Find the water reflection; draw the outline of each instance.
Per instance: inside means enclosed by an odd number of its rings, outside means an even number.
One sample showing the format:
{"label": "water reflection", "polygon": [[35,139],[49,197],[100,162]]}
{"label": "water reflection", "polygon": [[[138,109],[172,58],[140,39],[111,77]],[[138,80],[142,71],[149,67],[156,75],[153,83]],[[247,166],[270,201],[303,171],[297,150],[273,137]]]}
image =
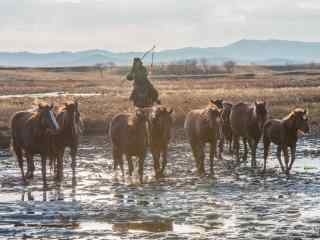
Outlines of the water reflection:
{"label": "water reflection", "polygon": [[[104,239],[108,236],[115,239],[230,239],[291,239],[293,235],[305,239],[320,237],[319,232],[315,231],[320,219],[316,213],[320,211],[319,199],[320,181],[318,140],[306,138],[299,140],[298,156],[293,174],[288,178],[280,174],[275,157],[269,157],[270,168],[264,177],[244,165],[234,171],[232,162],[228,155],[225,162],[216,161],[216,179],[198,178],[194,173],[194,162],[188,144],[181,142],[170,147],[167,177],[159,182],[153,180],[153,161],[148,154],[146,161],[146,185],[135,184],[135,179],[126,178],[124,182],[120,175],[117,182],[112,169],[112,160],[110,146],[103,137],[85,138],[79,150],[80,155],[76,174],[72,173],[70,162],[66,161],[64,182],[55,183],[49,173],[48,189],[43,192],[40,169],[38,168],[33,181],[26,188],[21,185],[19,173],[14,158],[6,158],[0,161],[1,172],[0,179],[1,184],[0,201],[0,236],[18,238],[25,235],[45,239],[78,239],[83,238]],[[6,224],[11,227],[2,228]]]}
{"label": "water reflection", "polygon": [[[32,190],[31,188],[27,188],[26,191],[24,188],[21,194],[21,201],[33,201],[34,199],[33,195],[32,194]],[[26,196],[27,198],[24,197]]]}

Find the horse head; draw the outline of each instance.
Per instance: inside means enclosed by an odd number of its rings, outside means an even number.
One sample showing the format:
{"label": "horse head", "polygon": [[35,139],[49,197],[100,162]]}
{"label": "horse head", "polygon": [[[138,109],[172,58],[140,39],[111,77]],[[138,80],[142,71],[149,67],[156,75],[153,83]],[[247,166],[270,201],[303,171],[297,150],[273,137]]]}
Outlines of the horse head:
{"label": "horse head", "polygon": [[63,122],[64,128],[71,128],[73,134],[77,133],[77,130],[81,131],[81,118],[79,108],[79,104],[77,100],[73,101],[64,103],[64,109]]}
{"label": "horse head", "polygon": [[267,114],[266,103],[263,101],[257,101],[254,103],[255,109],[255,113],[257,122],[260,130],[262,131],[265,121],[266,123],[267,118]]}
{"label": "horse head", "polygon": [[[172,116],[173,110],[172,108],[168,108],[164,106],[157,106],[153,107],[150,118],[150,120],[152,128],[153,128],[162,134],[166,134],[166,135],[170,134],[171,128],[171,127],[173,120]],[[169,136],[165,136],[168,138],[169,138]]]}
{"label": "horse head", "polygon": [[46,130],[48,130],[53,133],[59,130],[61,128],[60,127],[52,110],[54,106],[46,103],[40,103],[38,106],[38,108],[34,114],[34,118],[38,119],[39,123],[39,128]]}
{"label": "horse head", "polygon": [[223,99],[219,99],[215,100],[210,99],[210,103],[214,104],[214,105],[218,107],[216,108],[222,109],[223,107],[223,103],[224,103]]}
{"label": "horse head", "polygon": [[309,126],[308,114],[306,110],[301,108],[296,108],[290,113],[288,118],[290,122],[290,126],[295,129],[298,133],[303,133],[301,134],[307,133],[310,131]]}

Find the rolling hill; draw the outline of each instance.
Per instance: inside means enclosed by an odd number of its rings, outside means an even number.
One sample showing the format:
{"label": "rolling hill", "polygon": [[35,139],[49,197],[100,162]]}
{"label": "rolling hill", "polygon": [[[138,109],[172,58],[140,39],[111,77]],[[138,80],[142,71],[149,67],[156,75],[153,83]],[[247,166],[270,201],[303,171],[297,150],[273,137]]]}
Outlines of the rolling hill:
{"label": "rolling hill", "polygon": [[[293,64],[297,64],[313,62],[320,62],[320,43],[300,42],[296,41],[276,40],[248,40],[244,39],[222,47],[210,47],[206,48],[194,47],[190,47],[177,49],[167,50],[156,52],[155,63],[165,63],[176,62],[196,58],[196,59],[205,58],[211,63],[219,64],[229,60],[233,60],[240,64],[250,64],[248,63],[275,65]],[[105,63],[112,62],[118,65],[126,65],[131,63],[133,57],[142,56],[143,52],[131,52],[121,53],[104,50],[95,49],[86,51],[70,52],[66,51],[62,52],[43,53],[21,52],[0,52],[0,66],[11,67],[50,67],[73,66],[81,66],[94,65],[98,63]],[[150,55],[144,60],[150,62]]]}

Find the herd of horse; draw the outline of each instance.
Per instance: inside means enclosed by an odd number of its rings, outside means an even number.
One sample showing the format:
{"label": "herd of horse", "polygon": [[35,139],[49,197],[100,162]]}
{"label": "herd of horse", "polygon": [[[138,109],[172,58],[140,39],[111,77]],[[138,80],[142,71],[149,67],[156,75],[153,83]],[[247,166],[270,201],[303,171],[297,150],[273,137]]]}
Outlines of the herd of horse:
{"label": "herd of horse", "polygon": [[[285,174],[289,174],[295,160],[296,146],[299,134],[309,132],[308,115],[306,110],[299,108],[295,109],[282,119],[269,119],[265,102],[259,101],[250,104],[244,103],[231,104],[222,100],[210,100],[209,104],[202,109],[191,110],[186,116],[184,127],[187,138],[190,144],[195,161],[198,175],[205,175],[205,146],[209,144],[210,173],[214,175],[214,158],[222,159],[222,154],[225,145],[229,145],[229,151],[234,153],[237,164],[240,164],[239,143],[241,137],[244,150],[243,159],[247,160],[248,144],[251,151],[251,167],[256,169],[256,149],[261,138],[263,139],[264,149],[264,159],[263,172],[266,172],[266,163],[270,144],[274,143],[277,147],[277,157],[282,170]],[[42,103],[33,109],[15,113],[11,120],[12,138],[12,146],[18,162],[24,182],[33,177],[35,171],[33,156],[37,154],[41,155],[42,177],[44,186],[46,186],[46,168],[48,159],[58,182],[63,179],[64,154],[66,148],[70,148],[72,163],[71,163],[73,175],[75,176],[76,166],[76,158],[82,126],[78,101],[71,101],[56,110],[52,105]],[[158,179],[164,176],[167,163],[167,155],[171,137],[171,130],[173,126],[173,109],[163,105],[157,105],[146,108],[136,108],[132,113],[121,113],[113,117],[108,125],[108,134],[112,144],[113,167],[116,172],[119,166],[124,177],[124,161],[128,163],[128,172],[131,177],[136,164],[138,166],[139,180],[143,183],[144,162],[148,150],[152,153],[155,177]],[[287,151],[290,147],[291,157],[291,162]],[[27,172],[24,172],[24,162],[26,162]],[[284,164],[281,159],[282,151],[284,155]],[[133,157],[137,160],[135,165],[133,161]]]}

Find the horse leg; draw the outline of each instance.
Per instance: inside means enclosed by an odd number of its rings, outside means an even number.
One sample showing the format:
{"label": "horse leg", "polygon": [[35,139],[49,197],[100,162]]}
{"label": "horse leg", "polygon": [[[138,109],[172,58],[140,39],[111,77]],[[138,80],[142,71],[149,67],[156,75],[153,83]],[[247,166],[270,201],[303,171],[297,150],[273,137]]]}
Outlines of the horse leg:
{"label": "horse leg", "polygon": [[289,167],[289,159],[288,148],[287,146],[283,146],[282,149],[284,154],[285,164],[286,171],[286,175],[289,175],[290,170]]}
{"label": "horse leg", "polygon": [[133,169],[132,157],[130,155],[126,155],[126,159],[128,164],[128,168],[129,176],[132,177]]}
{"label": "horse leg", "polygon": [[162,177],[163,175],[164,177],[164,172],[167,165],[167,154],[168,150],[166,146],[164,150],[163,148],[162,155],[162,165],[160,173]]}
{"label": "horse leg", "polygon": [[214,175],[213,163],[215,154],[216,154],[216,147],[217,143],[215,139],[210,145],[210,171],[211,175]]}
{"label": "horse leg", "polygon": [[219,156],[218,154],[219,159],[222,159],[222,154],[224,150],[224,145],[226,141],[225,142],[225,137],[223,136],[221,136],[221,138],[219,142]]}
{"label": "horse leg", "polygon": [[57,154],[56,160],[57,170],[57,177],[56,177],[58,181],[62,181],[63,179],[63,170],[64,166],[63,165],[64,151],[59,151]]}
{"label": "horse leg", "polygon": [[234,152],[236,156],[236,160],[237,164],[240,164],[239,149],[239,136],[235,135],[233,135],[233,136]]}
{"label": "horse leg", "polygon": [[[247,144],[247,140],[244,136],[243,139],[244,150],[243,161],[246,162],[247,162],[248,149]],[[250,146],[250,141],[249,144]]]}
{"label": "horse leg", "polygon": [[47,155],[45,154],[41,154],[41,158],[42,172],[43,185],[43,189],[46,189],[47,185],[46,176],[46,165]]}
{"label": "horse leg", "polygon": [[284,174],[285,170],[281,159],[281,146],[278,146],[277,149],[277,157],[282,171]]}
{"label": "horse leg", "polygon": [[232,154],[232,135],[230,139],[228,139],[229,150],[229,153]]}
{"label": "horse leg", "polygon": [[76,161],[77,149],[76,147],[72,147],[71,150],[71,157],[72,161],[71,164],[72,172],[73,176],[75,176],[76,170],[76,165],[77,165]]}
{"label": "horse leg", "polygon": [[145,156],[144,154],[140,156],[139,157],[139,168],[138,172],[139,172],[140,183],[143,184],[143,180],[144,168],[144,162]]}
{"label": "horse leg", "polygon": [[123,156],[124,155],[120,154],[118,159],[118,163],[120,167],[123,179],[125,177],[124,170]]}
{"label": "horse leg", "polygon": [[116,171],[119,164],[120,159],[119,161],[119,159],[121,156],[120,152],[117,148],[113,147],[112,151],[113,159],[113,170]]}
{"label": "horse leg", "polygon": [[270,143],[271,143],[269,139],[265,137],[264,139],[263,137],[264,151],[264,160],[263,173],[267,172],[266,171],[266,164],[269,152]]}
{"label": "horse leg", "polygon": [[293,164],[295,160],[296,150],[296,144],[295,144],[290,147],[291,157],[291,161],[289,167],[289,172],[292,168]]}
{"label": "horse leg", "polygon": [[205,175],[205,171],[204,162],[205,158],[204,147],[205,147],[203,144],[198,147],[199,165],[199,175]]}
{"label": "horse leg", "polygon": [[154,170],[156,179],[159,179],[160,175],[160,169],[159,171],[160,167],[160,152],[158,150],[154,150],[153,152],[152,150],[152,154],[154,162]]}
{"label": "horse leg", "polygon": [[27,169],[26,178],[28,178],[33,179],[35,167],[34,165],[33,156],[32,154],[26,153],[27,163]]}
{"label": "horse leg", "polygon": [[196,144],[195,143],[191,143],[191,147],[193,154],[196,164],[197,171],[199,172],[200,168],[199,162],[198,149]]}
{"label": "horse leg", "polygon": [[23,182],[25,182],[26,181],[24,173],[23,160],[23,156],[22,149],[18,147],[14,144],[13,149],[14,147],[14,151],[16,155],[18,163],[20,169]]}
{"label": "horse leg", "polygon": [[251,166],[252,168],[256,168],[256,153],[257,145],[257,141],[253,139],[252,139],[250,140],[249,141],[249,142],[251,150]]}

